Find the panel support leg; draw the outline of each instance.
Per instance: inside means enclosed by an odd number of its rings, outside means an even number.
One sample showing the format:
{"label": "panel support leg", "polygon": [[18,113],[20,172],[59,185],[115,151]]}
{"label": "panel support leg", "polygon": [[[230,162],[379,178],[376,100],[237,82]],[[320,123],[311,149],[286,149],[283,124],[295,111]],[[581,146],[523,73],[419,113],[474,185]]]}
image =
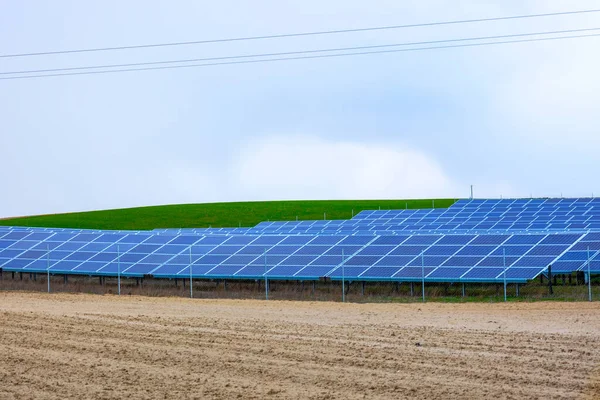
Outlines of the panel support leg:
{"label": "panel support leg", "polygon": [[362,282],[361,295],[364,296],[365,292],[365,286],[366,282],[364,281]]}
{"label": "panel support leg", "polygon": [[316,281],[313,281],[312,286],[312,292],[313,296],[315,294],[316,286]]}
{"label": "panel support leg", "polygon": [[410,282],[410,295],[411,297],[414,296],[414,282]]}
{"label": "panel support leg", "polygon": [[68,283],[68,275],[64,274],[66,275],[63,275],[63,279],[65,285],[66,284]]}
{"label": "panel support leg", "polygon": [[520,288],[519,283],[516,283],[516,297],[519,297]]}
{"label": "panel support leg", "polygon": [[462,297],[464,298],[466,295],[466,290],[465,283],[462,283]]}
{"label": "panel support leg", "polygon": [[23,273],[21,272],[19,272],[20,279],[22,282],[23,278]]}

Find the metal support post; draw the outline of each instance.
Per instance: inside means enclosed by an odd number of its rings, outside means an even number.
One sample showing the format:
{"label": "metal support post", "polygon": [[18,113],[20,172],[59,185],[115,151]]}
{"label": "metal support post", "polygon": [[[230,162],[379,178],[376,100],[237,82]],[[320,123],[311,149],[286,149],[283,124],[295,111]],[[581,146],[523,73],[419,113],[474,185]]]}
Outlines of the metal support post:
{"label": "metal support post", "polygon": [[520,288],[519,283],[516,283],[516,297],[519,297],[520,293]]}
{"label": "metal support post", "polygon": [[265,247],[264,252],[264,269],[265,287],[265,299],[268,300],[268,286],[267,267],[267,251]]}
{"label": "metal support post", "polygon": [[589,246],[588,247],[588,271],[588,296],[590,303],[592,300],[591,279],[591,275],[590,258],[591,260]]}
{"label": "metal support post", "polygon": [[414,282],[410,282],[410,295],[411,297],[414,296]]}
{"label": "metal support post", "polygon": [[47,243],[47,255],[46,259],[47,279],[47,290],[49,294],[51,290],[50,287],[50,275],[49,264],[50,266],[49,259],[49,246]]}
{"label": "metal support post", "polygon": [[553,288],[552,284],[553,278],[552,271],[552,267],[550,264],[548,267],[548,284],[549,294],[552,295],[553,295]]}
{"label": "metal support post", "polygon": [[118,245],[117,244],[118,262],[118,295],[122,294],[121,293],[121,267],[120,263],[121,259],[120,252],[120,246]]}
{"label": "metal support post", "polygon": [[462,283],[462,297],[464,298],[466,294],[466,292],[465,283]]}
{"label": "metal support post", "polygon": [[506,303],[507,299],[507,291],[506,272],[506,252],[504,247],[503,249],[503,262],[504,270],[503,274],[504,294],[504,300]]}
{"label": "metal support post", "polygon": [[190,291],[190,298],[193,298],[193,288],[192,273],[193,275],[192,266],[192,246],[190,246],[189,249],[189,260],[190,264],[189,267]]}
{"label": "metal support post", "polygon": [[365,290],[365,281],[362,282],[361,295],[364,296]]}
{"label": "metal support post", "polygon": [[425,302],[425,279],[424,260],[424,252],[421,253],[422,279],[422,301]]}
{"label": "metal support post", "polygon": [[342,302],[345,302],[345,277],[344,260],[344,250],[342,247]]}

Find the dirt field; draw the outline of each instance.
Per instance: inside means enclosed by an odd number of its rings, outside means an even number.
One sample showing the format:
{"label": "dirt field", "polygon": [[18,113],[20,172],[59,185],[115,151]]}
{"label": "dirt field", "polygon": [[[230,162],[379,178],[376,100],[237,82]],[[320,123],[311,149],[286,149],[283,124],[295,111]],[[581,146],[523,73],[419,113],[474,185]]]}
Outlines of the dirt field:
{"label": "dirt field", "polygon": [[109,399],[186,398],[209,399],[251,398],[353,399],[364,398],[459,398],[463,399],[498,398],[600,398],[600,304],[547,302],[506,304],[358,304],[241,300],[189,300],[177,298],[0,292],[0,399],[57,399],[72,398]]}

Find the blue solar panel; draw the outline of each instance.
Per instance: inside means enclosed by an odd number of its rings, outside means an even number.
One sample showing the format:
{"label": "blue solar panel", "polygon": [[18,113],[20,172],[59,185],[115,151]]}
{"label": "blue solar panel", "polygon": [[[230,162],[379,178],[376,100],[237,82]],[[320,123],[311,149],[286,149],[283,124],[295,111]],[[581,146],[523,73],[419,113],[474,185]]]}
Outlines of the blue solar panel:
{"label": "blue solar panel", "polygon": [[336,244],[344,238],[340,236],[317,236],[313,238],[313,240],[309,243],[312,245],[332,245]]}
{"label": "blue solar panel", "polygon": [[504,269],[503,268],[485,267],[474,267],[468,272],[462,276],[462,279],[485,280],[490,280],[503,273]]}
{"label": "blue solar panel", "polygon": [[437,242],[436,241],[436,245],[465,245],[475,238],[475,236],[471,235],[447,235],[443,237]]}
{"label": "blue solar panel", "polygon": [[432,267],[419,268],[415,267],[404,267],[393,276],[399,278],[410,278],[414,279],[419,278],[419,279],[423,277],[423,269],[425,278],[434,268]]}
{"label": "blue solar panel", "polygon": [[362,246],[355,245],[357,246],[351,245],[337,245],[330,248],[323,254],[328,255],[340,255],[345,254],[343,255],[347,256],[351,255],[359,251],[362,247]]}
{"label": "blue solar panel", "polygon": [[502,255],[511,256],[521,256],[525,254],[532,249],[532,246],[522,246],[524,245],[518,246],[517,245],[511,246],[507,246],[503,245],[491,253],[491,255],[496,256],[504,256]]}
{"label": "blue solar panel", "polygon": [[358,256],[369,255],[378,255],[382,256],[387,254],[395,248],[395,246],[384,245],[380,245],[378,246],[369,246],[364,248],[364,249],[357,253]]}
{"label": "blue solar panel", "polygon": [[476,246],[470,245],[461,249],[457,254],[457,255],[464,256],[470,255],[475,256],[480,255],[482,256],[487,255],[493,252],[496,247],[497,246]]}
{"label": "blue solar panel", "polygon": [[350,279],[359,277],[365,271],[371,267],[367,267],[369,266],[359,267],[348,266],[344,266],[336,269],[328,275],[335,278],[339,278],[343,276]]}
{"label": "blue solar panel", "polygon": [[317,278],[326,276],[327,273],[335,267],[329,266],[307,266],[299,271],[295,276],[296,277]]}
{"label": "blue solar panel", "polygon": [[472,267],[478,264],[483,258],[483,256],[453,256],[448,259],[442,266],[446,267],[447,266],[457,267],[460,266],[467,266]]}
{"label": "blue solar panel", "polygon": [[341,256],[320,256],[311,263],[311,265],[325,265],[330,266],[328,265],[334,266],[338,265],[343,261]]}
{"label": "blue solar panel", "polygon": [[532,245],[536,244],[541,241],[544,237],[545,236],[537,235],[515,235],[511,237],[503,244],[506,245]]}
{"label": "blue solar panel", "polygon": [[554,235],[550,235],[540,242],[540,244],[570,244],[574,243],[577,239],[579,239],[581,235],[560,234],[556,234]]}
{"label": "blue solar panel", "polygon": [[219,246],[218,246],[209,252],[208,254],[229,255],[235,254],[236,253],[244,247],[241,245],[230,245],[224,244]]}
{"label": "blue solar panel", "polygon": [[558,256],[570,247],[566,245],[538,245],[530,250],[527,254],[527,256],[537,256],[541,255],[546,256]]}
{"label": "blue solar panel", "polygon": [[423,254],[427,256],[440,255],[450,256],[454,254],[461,249],[461,246],[438,246],[437,244],[428,248]]}
{"label": "blue solar panel", "polygon": [[[235,274],[237,276],[252,276],[259,277],[264,275],[265,273],[265,268],[264,266],[254,265],[249,265],[244,267]],[[268,269],[270,267],[267,267],[267,271]]]}
{"label": "blue solar panel", "polygon": [[225,245],[245,245],[251,243],[254,239],[255,241],[255,237],[249,236],[232,236],[226,241]]}
{"label": "blue solar panel", "polygon": [[401,267],[384,267],[374,266],[366,270],[360,277],[367,278],[391,278]]}
{"label": "blue solar panel", "polygon": [[570,273],[577,270],[579,268],[584,264],[585,264],[585,261],[558,261],[552,264],[552,272],[555,273]]}
{"label": "blue solar panel", "polygon": [[456,280],[469,270],[469,268],[456,268],[444,267],[440,267],[436,269],[426,277],[428,278],[433,279],[441,279]]}
{"label": "blue solar panel", "polygon": [[265,253],[270,246],[264,247],[266,246],[257,246],[253,244],[244,247],[237,252],[236,254],[256,255],[260,255]]}
{"label": "blue solar panel", "polygon": [[429,246],[426,245],[422,246],[410,246],[402,244],[391,252],[390,255],[412,255],[414,256],[419,255],[425,251]]}
{"label": "blue solar panel", "polygon": [[205,274],[205,275],[214,276],[229,276],[233,275],[238,271],[244,267],[243,265],[219,265],[214,268]]}
{"label": "blue solar panel", "polygon": [[191,245],[196,243],[197,242],[202,238],[197,236],[191,236],[184,235],[180,236],[177,236],[169,243],[172,244]]}
{"label": "blue solar panel", "polygon": [[441,236],[435,235],[415,235],[417,236],[412,236],[405,241],[402,246],[407,245],[430,245],[434,243],[441,238]]}
{"label": "blue solar panel", "polygon": [[[296,246],[283,246],[279,245],[274,248],[274,252],[277,252],[278,254],[290,254],[294,251],[285,251],[288,247],[291,250],[295,248],[296,250],[294,254],[297,255],[313,255],[322,254],[326,252],[330,247],[330,246],[321,245],[317,246],[309,245],[305,245],[304,247]],[[276,250],[280,249],[285,250],[278,252]]]}
{"label": "blue solar panel", "polygon": [[501,267],[505,266],[507,267],[512,265],[519,257],[515,257],[507,256],[508,257],[489,256],[481,260],[477,265],[479,267]]}
{"label": "blue solar panel", "polygon": [[212,265],[216,265],[219,264],[223,261],[229,257],[226,255],[205,255],[196,261],[194,264]]}
{"label": "blue solar panel", "polygon": [[[528,280],[533,279],[538,276],[541,272],[539,268],[510,268],[506,270],[506,279],[519,279]],[[499,276],[499,280],[503,278],[502,276]]]}
{"label": "blue solar panel", "polygon": [[305,265],[280,265],[273,268],[268,272],[267,276],[288,277],[292,277],[302,269]]}
{"label": "blue solar panel", "polygon": [[516,261],[513,265],[515,267],[546,267],[551,264],[555,257],[532,257],[524,256]]}
{"label": "blue solar panel", "polygon": [[[156,270],[152,273],[156,276],[168,276],[175,275],[180,271],[185,268],[187,268],[187,265],[175,264],[169,264],[167,263]],[[189,273],[189,268],[188,270],[188,275]]]}
{"label": "blue solar panel", "polygon": [[408,237],[409,236],[382,236],[378,238],[371,244],[374,245],[398,245],[404,242]]}
{"label": "blue solar panel", "polygon": [[409,264],[414,258],[414,256],[386,256],[384,257],[383,257],[378,261],[376,263],[377,266],[404,266]]}

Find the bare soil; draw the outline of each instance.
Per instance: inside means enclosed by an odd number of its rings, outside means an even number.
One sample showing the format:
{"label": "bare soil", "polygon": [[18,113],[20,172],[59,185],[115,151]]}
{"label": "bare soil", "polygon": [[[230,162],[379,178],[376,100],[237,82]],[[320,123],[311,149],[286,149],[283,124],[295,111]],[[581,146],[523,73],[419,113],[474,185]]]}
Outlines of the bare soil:
{"label": "bare soil", "polygon": [[475,303],[455,304],[349,304],[303,301],[217,300],[104,295],[10,292],[0,292],[0,399],[126,399],[171,398],[223,399],[239,398],[260,399],[390,399],[413,398],[507,399],[540,398],[549,399],[600,398],[600,303],[572,303],[550,302],[496,304]]}

